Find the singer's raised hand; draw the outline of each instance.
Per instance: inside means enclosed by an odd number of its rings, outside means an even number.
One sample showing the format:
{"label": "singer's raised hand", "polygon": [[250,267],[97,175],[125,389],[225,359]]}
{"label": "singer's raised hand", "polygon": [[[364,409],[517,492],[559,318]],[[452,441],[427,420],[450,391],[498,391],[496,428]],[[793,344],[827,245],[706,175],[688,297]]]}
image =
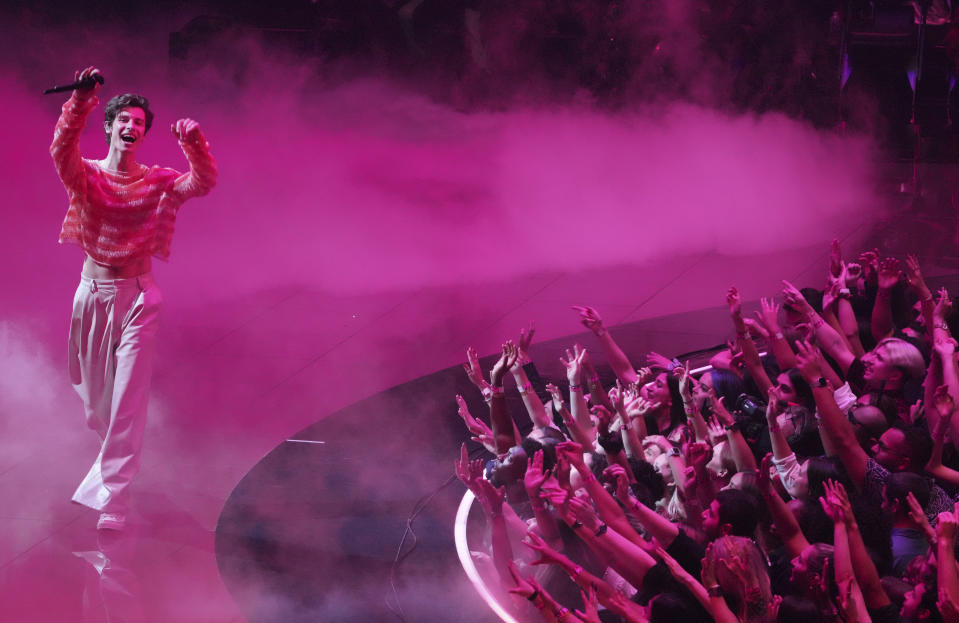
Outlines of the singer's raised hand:
{"label": "singer's raised hand", "polygon": [[[75,89],[74,93],[80,98],[88,99],[96,95],[101,87],[101,81],[97,80],[92,80],[92,86]],[[102,81],[102,74],[97,68],[90,66],[85,69],[75,71],[75,81],[79,82],[95,76],[101,76]]]}
{"label": "singer's raised hand", "polygon": [[171,131],[178,141],[185,143],[199,144],[203,144],[205,141],[198,122],[188,118],[177,120],[172,126],[171,124]]}

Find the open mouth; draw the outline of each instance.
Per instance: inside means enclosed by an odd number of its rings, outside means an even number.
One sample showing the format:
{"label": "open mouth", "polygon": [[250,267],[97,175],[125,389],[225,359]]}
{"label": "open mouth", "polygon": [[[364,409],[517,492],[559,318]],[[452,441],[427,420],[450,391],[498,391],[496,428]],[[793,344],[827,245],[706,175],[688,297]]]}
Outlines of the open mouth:
{"label": "open mouth", "polygon": [[120,139],[126,143],[130,144],[134,143],[137,139],[133,136],[131,135],[121,135]]}

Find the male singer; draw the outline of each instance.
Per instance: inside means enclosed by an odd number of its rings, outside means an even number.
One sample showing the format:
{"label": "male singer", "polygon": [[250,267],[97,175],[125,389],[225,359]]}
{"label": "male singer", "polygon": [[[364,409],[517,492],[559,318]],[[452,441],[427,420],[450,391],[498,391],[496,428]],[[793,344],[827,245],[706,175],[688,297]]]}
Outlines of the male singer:
{"label": "male singer", "polygon": [[189,163],[189,172],[139,164],[135,157],[154,120],[146,97],[129,94],[116,96],[106,105],[104,128],[109,149],[105,158],[96,161],[80,157],[78,142],[89,113],[97,106],[100,84],[92,79],[100,72],[93,66],[76,73],[79,86],[63,106],[50,150],[57,172],[67,191],[69,204],[58,242],[78,244],[85,254],[80,283],[74,299],[69,338],[69,369],[72,382],[83,402],[88,426],[97,432],[103,442],[98,457],[72,497],[75,502],[100,511],[97,529],[121,530],[125,526],[130,502],[129,485],[139,468],[155,340],[163,298],[151,275],[151,256],[167,260],[177,212],[184,200],[207,194],[216,183],[217,168],[198,124],[190,119],[180,119],[170,127]]}

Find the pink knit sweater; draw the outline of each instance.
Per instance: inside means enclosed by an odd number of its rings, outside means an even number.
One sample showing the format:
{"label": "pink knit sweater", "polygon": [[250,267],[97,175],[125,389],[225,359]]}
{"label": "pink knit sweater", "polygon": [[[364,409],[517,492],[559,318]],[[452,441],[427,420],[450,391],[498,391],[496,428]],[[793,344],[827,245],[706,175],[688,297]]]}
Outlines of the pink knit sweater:
{"label": "pink knit sweater", "polygon": [[79,138],[88,116],[100,101],[95,97],[84,100],[73,95],[63,106],[50,149],[57,172],[67,191],[69,204],[58,242],[78,244],[93,260],[103,264],[120,265],[151,255],[164,260],[168,259],[177,211],[186,199],[207,194],[216,183],[217,169],[207,144],[179,143],[190,165],[189,173],[182,173],[170,168],[140,166],[136,172],[128,174],[105,170],[98,162],[82,158],[79,151]]}

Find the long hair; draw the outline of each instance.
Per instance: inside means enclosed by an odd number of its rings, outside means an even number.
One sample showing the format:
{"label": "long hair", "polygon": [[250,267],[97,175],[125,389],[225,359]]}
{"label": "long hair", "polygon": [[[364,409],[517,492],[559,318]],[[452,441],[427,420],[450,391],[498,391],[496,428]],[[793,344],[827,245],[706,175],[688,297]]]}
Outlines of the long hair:
{"label": "long hair", "polygon": [[[715,570],[716,579],[731,610],[736,613],[742,623],[755,623],[769,621],[773,595],[764,557],[754,542],[750,538],[733,536],[723,536],[713,542],[707,554],[712,558],[708,562]],[[727,564],[735,565],[734,559],[740,560],[745,570],[746,577],[741,577],[729,568]]]}

